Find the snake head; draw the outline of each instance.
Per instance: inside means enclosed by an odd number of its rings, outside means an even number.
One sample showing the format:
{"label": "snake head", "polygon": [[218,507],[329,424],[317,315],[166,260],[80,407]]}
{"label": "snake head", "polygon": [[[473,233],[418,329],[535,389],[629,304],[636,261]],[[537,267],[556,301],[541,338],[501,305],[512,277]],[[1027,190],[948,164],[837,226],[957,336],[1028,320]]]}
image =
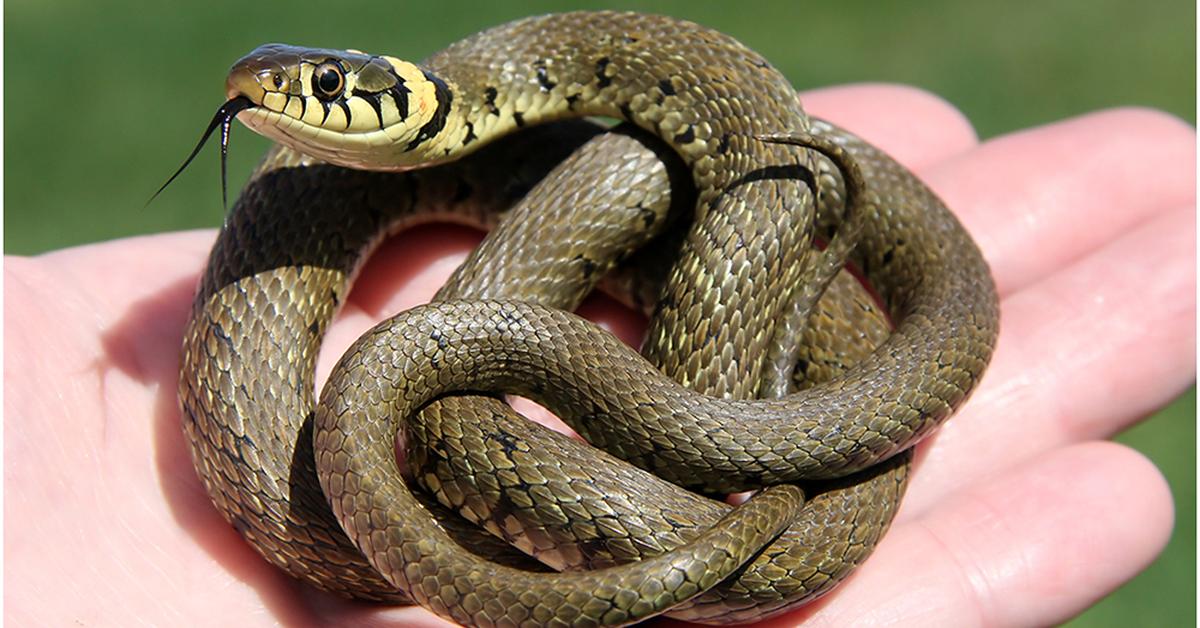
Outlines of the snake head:
{"label": "snake head", "polygon": [[429,143],[442,131],[452,102],[449,88],[439,78],[411,63],[394,58],[347,51],[268,44],[255,49],[232,66],[226,81],[226,95],[230,102],[244,98],[253,105],[238,112],[237,118],[252,130],[313,157],[343,166],[382,170],[404,170],[430,161]]}

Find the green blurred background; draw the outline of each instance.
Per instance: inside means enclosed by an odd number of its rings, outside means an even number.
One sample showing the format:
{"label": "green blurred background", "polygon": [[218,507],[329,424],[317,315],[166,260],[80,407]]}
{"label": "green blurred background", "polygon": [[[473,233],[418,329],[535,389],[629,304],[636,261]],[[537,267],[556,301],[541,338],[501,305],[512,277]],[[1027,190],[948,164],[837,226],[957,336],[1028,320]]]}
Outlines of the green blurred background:
{"label": "green blurred background", "polygon": [[[227,65],[258,44],[273,41],[377,51],[417,59],[468,33],[523,15],[576,8],[629,8],[682,16],[728,32],[764,54],[800,88],[860,81],[906,82],[936,92],[964,111],[984,138],[1102,108],[1134,104],[1161,108],[1195,124],[1195,5],[1193,0],[1088,0],[975,3],[940,0],[916,3],[812,2],[707,3],[551,2],[498,3],[374,1],[318,4],[216,0],[194,4],[72,0],[10,0],[5,3],[4,249],[8,254],[28,254],[115,237],[218,225],[221,218],[216,151],[213,147],[153,205],[143,208],[146,199],[181,161],[220,102]],[[1073,622],[1072,626],[1195,625],[1195,425],[1195,389],[1120,439],[1150,456],[1168,477],[1178,505],[1175,535],[1162,557],[1145,573]],[[237,127],[230,161],[231,189],[238,189],[267,143]]]}

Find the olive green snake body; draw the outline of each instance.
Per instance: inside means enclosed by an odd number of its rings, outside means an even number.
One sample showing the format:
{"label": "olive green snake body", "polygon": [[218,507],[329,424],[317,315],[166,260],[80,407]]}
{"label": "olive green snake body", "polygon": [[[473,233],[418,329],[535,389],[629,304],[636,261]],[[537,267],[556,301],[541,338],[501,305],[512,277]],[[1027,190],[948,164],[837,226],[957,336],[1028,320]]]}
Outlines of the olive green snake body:
{"label": "olive green snake body", "polygon": [[[955,219],[923,185],[891,159],[840,129],[806,118],[789,84],[760,57],[727,37],[689,23],[634,14],[584,13],[526,19],[466,39],[418,66],[380,57],[266,46],[234,66],[227,95],[255,103],[238,116],[250,126],[336,168],[283,148],[273,150],[236,203],[214,248],[185,336],[180,395],[196,468],[219,510],[265,558],[316,586],[353,597],[418,603],[462,624],[621,624],[667,611],[686,619],[721,622],[763,618],[826,592],[868,555],[892,517],[907,480],[909,449],[966,398],[986,365],[997,331],[995,290],[980,254]],[[440,217],[486,225],[522,199],[432,304],[401,314],[361,338],[343,358],[316,403],[312,373],[321,340],[365,254],[384,233],[415,221]],[[641,359],[604,333],[550,307],[573,308],[599,277],[671,224],[680,213],[687,229],[661,235],[619,290],[640,306],[662,287]],[[811,246],[815,232],[836,233],[852,222],[860,233],[854,260],[886,306],[896,328],[891,333],[857,283],[842,273],[809,317],[818,288],[796,288],[836,262],[840,233],[822,254]],[[444,396],[455,391],[519,393],[542,400],[593,443],[673,484],[523,421],[495,398]],[[671,154],[633,130],[600,134],[584,122],[533,128],[438,169],[379,174],[354,168],[401,170],[456,158],[515,128],[586,114],[624,118],[665,141]],[[762,136],[809,133],[840,152],[833,161]],[[735,510],[674,485],[715,493],[773,486]],[[397,431],[408,454],[409,479],[436,491],[436,499],[409,489],[393,456]],[[799,393],[774,400],[747,400],[787,392],[800,350]],[[845,164],[859,169],[870,191],[840,181]],[[841,216],[844,198],[868,197]],[[496,537],[558,570],[549,572]],[[667,271],[657,252],[679,254]],[[324,81],[333,63],[342,84]]]}

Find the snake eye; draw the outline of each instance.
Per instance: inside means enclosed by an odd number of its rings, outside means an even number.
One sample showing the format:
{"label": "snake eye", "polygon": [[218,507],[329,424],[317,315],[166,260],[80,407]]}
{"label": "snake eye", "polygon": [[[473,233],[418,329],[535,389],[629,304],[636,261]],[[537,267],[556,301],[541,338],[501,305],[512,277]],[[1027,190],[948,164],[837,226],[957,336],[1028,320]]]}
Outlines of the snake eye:
{"label": "snake eye", "polygon": [[335,63],[324,63],[316,68],[313,74],[313,91],[319,96],[326,98],[333,98],[339,96],[344,86],[344,77],[340,68]]}

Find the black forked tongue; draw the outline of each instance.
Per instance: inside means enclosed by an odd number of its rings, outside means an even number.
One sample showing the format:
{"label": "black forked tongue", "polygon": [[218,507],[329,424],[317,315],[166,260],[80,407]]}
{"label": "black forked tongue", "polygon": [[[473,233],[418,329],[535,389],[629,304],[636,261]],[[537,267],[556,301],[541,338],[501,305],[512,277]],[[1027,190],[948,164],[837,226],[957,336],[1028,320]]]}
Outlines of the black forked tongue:
{"label": "black forked tongue", "polygon": [[226,162],[230,127],[233,119],[239,112],[255,106],[253,102],[244,96],[239,96],[224,103],[217,111],[198,143],[180,167],[152,196],[147,202],[147,206],[181,174],[193,160],[217,128],[221,127],[221,153],[220,151],[222,197],[223,207],[227,210]]}

